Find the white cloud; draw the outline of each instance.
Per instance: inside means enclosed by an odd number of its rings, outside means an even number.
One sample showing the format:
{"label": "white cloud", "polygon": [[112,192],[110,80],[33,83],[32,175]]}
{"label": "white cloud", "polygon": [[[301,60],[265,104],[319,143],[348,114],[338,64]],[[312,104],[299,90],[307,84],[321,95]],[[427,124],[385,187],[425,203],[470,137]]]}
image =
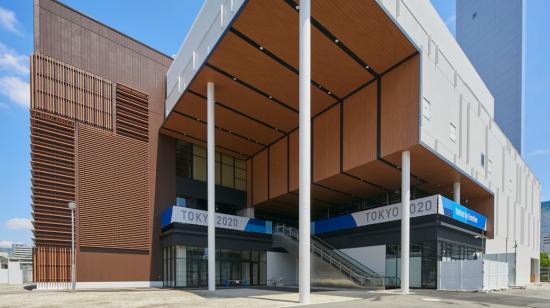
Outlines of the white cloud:
{"label": "white cloud", "polygon": [[15,50],[8,48],[5,44],[0,43],[0,71],[6,71],[18,75],[25,75],[25,76],[29,74],[29,68],[28,66],[29,60],[27,56],[22,54],[17,53]]}
{"label": "white cloud", "polygon": [[14,12],[6,9],[2,7],[0,7],[0,25],[5,29],[8,31],[16,34],[21,35],[21,33],[18,28],[19,28],[19,23]]}
{"label": "white cloud", "polygon": [[13,242],[5,240],[0,240],[0,248],[11,248],[13,243]]}
{"label": "white cloud", "polygon": [[445,19],[445,25],[446,23],[447,27],[451,27],[455,23],[456,19],[456,15],[454,15],[450,16],[446,21]]}
{"label": "white cloud", "polygon": [[23,107],[29,108],[30,103],[30,87],[29,83],[25,81],[18,77],[8,76],[0,77],[0,94],[4,95],[14,102]]}
{"label": "white cloud", "polygon": [[26,218],[13,218],[6,221],[5,225],[7,229],[14,230],[32,230],[33,228],[31,220]]}
{"label": "white cloud", "polygon": [[550,149],[538,149],[531,152],[527,153],[527,157],[533,156],[537,156],[550,155]]}

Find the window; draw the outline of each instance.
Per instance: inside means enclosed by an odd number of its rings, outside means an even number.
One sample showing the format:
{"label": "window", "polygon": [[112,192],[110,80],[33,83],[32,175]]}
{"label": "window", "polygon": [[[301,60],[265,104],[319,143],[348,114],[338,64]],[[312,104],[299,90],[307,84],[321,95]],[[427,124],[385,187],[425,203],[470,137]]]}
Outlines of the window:
{"label": "window", "polygon": [[481,166],[484,167],[485,167],[485,156],[482,152],[480,158],[480,160]]}
{"label": "window", "polygon": [[[207,181],[207,153],[206,148],[178,140],[176,147],[176,175],[179,176],[205,182]],[[246,191],[247,185],[247,178],[246,161],[231,156],[220,152],[215,152],[215,183],[222,186],[239,190]]]}
{"label": "window", "polygon": [[490,159],[487,160],[487,165],[488,173],[491,174],[492,174],[493,170],[493,167],[492,160]]}

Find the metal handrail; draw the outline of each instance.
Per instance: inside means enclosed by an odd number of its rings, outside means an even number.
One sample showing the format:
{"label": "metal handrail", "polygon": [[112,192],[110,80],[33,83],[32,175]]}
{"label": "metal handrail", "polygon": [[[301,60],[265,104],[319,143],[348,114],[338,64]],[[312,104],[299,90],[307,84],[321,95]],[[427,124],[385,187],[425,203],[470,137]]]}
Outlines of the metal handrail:
{"label": "metal handrail", "polygon": [[337,255],[340,255],[340,258],[344,259],[346,263],[347,262],[367,273],[374,277],[378,278],[382,278],[382,276],[378,274],[369,268],[357,261],[355,259],[344,252],[334,247],[328,243],[324,241],[318,237],[311,235],[312,238],[316,240],[316,242],[322,245],[323,245],[329,250]]}
{"label": "metal handrail", "polygon": [[[346,274],[352,280],[354,280],[362,286],[377,286],[384,287],[384,278],[374,272],[356,261],[353,258],[333,247],[327,243],[316,237],[312,236],[313,240],[311,243],[311,250],[317,254],[320,258],[325,260],[334,267],[344,274]],[[281,233],[293,240],[298,241],[299,237],[298,230],[294,228],[283,225],[277,225],[274,229],[274,233]]]}

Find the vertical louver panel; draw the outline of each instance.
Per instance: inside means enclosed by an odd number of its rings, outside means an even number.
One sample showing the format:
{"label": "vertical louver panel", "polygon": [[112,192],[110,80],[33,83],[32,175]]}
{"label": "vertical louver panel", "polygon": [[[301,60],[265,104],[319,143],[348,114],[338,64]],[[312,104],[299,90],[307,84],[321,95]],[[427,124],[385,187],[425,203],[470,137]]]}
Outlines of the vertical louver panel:
{"label": "vertical louver panel", "polygon": [[67,283],[71,281],[71,248],[66,247],[38,246],[33,249],[33,281],[36,283]]}
{"label": "vertical louver panel", "polygon": [[46,111],[53,114],[80,121],[90,125],[112,130],[113,99],[113,86],[112,82],[71,66],[52,58],[38,54],[34,54],[31,59],[32,83],[33,98],[31,104],[31,109]]}
{"label": "vertical louver panel", "polygon": [[70,211],[67,206],[69,201],[75,200],[74,137],[74,121],[35,111],[31,111],[31,159],[32,181],[32,206],[33,210],[35,245],[70,245],[71,239]]}
{"label": "vertical louver panel", "polygon": [[148,144],[134,139],[84,125],[79,124],[77,142],[77,164],[79,219],[78,231],[80,247],[87,247],[149,250],[150,237],[149,178],[148,168],[149,168]]}
{"label": "vertical louver panel", "polygon": [[148,142],[148,132],[149,118],[148,114],[149,110],[149,100],[148,95],[126,86],[117,83],[116,88],[116,112],[115,116],[116,120],[116,133],[129,137],[146,142]]}

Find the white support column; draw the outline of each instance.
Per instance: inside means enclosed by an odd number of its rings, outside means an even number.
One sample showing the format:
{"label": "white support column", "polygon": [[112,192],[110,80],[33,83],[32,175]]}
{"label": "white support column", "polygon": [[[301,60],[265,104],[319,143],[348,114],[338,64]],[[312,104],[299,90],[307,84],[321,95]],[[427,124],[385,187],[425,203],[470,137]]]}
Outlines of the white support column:
{"label": "white support column", "polygon": [[299,214],[299,297],[301,305],[309,303],[310,291],[310,213],[311,153],[311,108],[310,103],[311,95],[310,91],[311,57],[311,36],[310,13],[310,0],[301,0],[299,10],[299,109]]}
{"label": "white support column", "polygon": [[402,213],[401,228],[401,291],[404,295],[409,293],[409,263],[410,241],[410,151],[403,151],[402,156],[401,190]]}
{"label": "white support column", "polygon": [[215,116],[214,112],[215,96],[215,88],[213,82],[208,82],[207,87],[207,199],[208,221],[208,291],[215,291],[216,287],[215,282],[216,273],[215,248]]}
{"label": "white support column", "polygon": [[453,184],[453,198],[455,202],[460,204],[461,196],[461,186],[460,182],[457,182]]}

